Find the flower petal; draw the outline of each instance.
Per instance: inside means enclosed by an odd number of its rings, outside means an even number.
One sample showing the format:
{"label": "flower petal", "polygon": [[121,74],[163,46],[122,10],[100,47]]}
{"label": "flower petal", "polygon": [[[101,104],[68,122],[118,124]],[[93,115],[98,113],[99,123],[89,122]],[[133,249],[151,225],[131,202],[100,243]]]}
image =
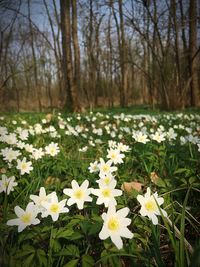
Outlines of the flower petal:
{"label": "flower petal", "polygon": [[118,249],[122,249],[123,247],[123,243],[121,237],[118,235],[111,235],[111,239],[112,241]]}
{"label": "flower petal", "polygon": [[14,209],[15,212],[18,217],[21,217],[25,212],[23,209],[18,206],[17,205]]}

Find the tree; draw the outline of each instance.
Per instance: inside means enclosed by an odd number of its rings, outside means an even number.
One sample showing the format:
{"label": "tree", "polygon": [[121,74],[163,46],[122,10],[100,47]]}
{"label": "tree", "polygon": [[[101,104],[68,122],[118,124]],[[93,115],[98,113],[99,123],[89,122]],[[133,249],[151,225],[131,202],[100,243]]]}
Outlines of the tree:
{"label": "tree", "polygon": [[120,105],[123,107],[127,106],[128,102],[127,94],[129,93],[127,92],[128,86],[128,82],[127,80],[128,76],[127,59],[126,54],[127,56],[127,48],[125,40],[124,23],[123,13],[122,0],[118,0],[119,11],[120,23],[120,48],[119,46],[120,52],[120,60],[121,74],[121,78],[120,97]]}
{"label": "tree", "polygon": [[197,40],[197,4],[196,0],[190,0],[189,11],[189,51],[190,63],[189,68],[190,66],[191,86],[191,105],[196,107],[200,105],[199,97],[198,80],[198,59]]}
{"label": "tree", "polygon": [[80,110],[80,106],[79,101],[77,95],[77,90],[76,86],[74,82],[73,73],[72,53],[71,44],[71,14],[71,1],[67,0],[60,0],[61,18],[61,27],[62,39],[63,61],[63,68],[64,86],[67,93],[66,106],[67,110],[72,111],[78,111]]}

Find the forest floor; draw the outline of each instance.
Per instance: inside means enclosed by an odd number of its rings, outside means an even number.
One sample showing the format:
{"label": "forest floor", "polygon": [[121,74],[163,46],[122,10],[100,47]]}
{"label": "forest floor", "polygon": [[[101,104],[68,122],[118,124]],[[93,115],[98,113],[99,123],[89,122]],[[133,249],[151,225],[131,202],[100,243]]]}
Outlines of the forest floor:
{"label": "forest floor", "polygon": [[57,267],[88,266],[175,266],[179,267],[190,266],[200,266],[200,197],[200,111],[195,109],[173,112],[152,111],[149,107],[134,107],[126,109],[101,109],[81,114],[70,114],[59,112],[47,113],[5,113],[0,115],[0,243],[0,266],[38,266],[53,266]]}

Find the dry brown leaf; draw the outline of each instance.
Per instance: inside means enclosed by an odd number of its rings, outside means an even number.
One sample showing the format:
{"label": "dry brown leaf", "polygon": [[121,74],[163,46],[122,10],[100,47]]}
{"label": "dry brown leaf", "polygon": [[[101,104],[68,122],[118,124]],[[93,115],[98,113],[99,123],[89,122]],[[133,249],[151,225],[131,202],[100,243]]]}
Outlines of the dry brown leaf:
{"label": "dry brown leaf", "polygon": [[157,172],[151,172],[150,177],[151,181],[156,184],[157,182],[160,178],[156,173]]}
{"label": "dry brown leaf", "polygon": [[53,185],[53,184],[61,182],[60,181],[60,179],[56,177],[49,176],[45,181],[45,184],[48,185]]}
{"label": "dry brown leaf", "polygon": [[53,115],[50,113],[46,115],[46,119],[49,123],[52,119]]}
{"label": "dry brown leaf", "polygon": [[142,189],[143,184],[139,182],[124,182],[121,187],[122,190],[127,192],[131,192],[132,189],[134,189],[138,191],[139,193]]}
{"label": "dry brown leaf", "polygon": [[8,171],[4,168],[1,168],[0,171],[3,175],[4,174]]}

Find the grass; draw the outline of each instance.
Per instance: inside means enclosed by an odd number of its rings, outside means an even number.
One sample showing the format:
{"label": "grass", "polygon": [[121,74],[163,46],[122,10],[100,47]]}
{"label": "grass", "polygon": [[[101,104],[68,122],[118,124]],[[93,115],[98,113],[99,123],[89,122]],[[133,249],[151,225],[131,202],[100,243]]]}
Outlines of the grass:
{"label": "grass", "polygon": [[[54,113],[48,118],[45,113],[1,114],[0,119],[0,172],[0,182],[4,174],[8,177],[14,176],[17,184],[9,195],[1,189],[0,198],[0,211],[1,215],[0,228],[1,233],[0,242],[0,266],[65,266],[175,266],[179,267],[200,266],[199,251],[199,228],[200,156],[200,117],[197,110],[187,110],[183,112],[162,112],[158,110],[153,111],[146,107],[132,107],[125,109],[100,109],[82,114]],[[17,205],[24,209],[30,201],[30,194],[38,195],[40,187],[45,187],[47,193],[56,192],[59,201],[69,198],[63,194],[63,188],[71,188],[71,180],[75,180],[80,184],[87,179],[91,188],[98,188],[98,173],[90,173],[88,168],[92,162],[99,161],[102,157],[106,162],[110,140],[129,146],[129,152],[123,152],[125,156],[122,164],[117,164],[118,169],[115,173],[115,178],[117,182],[116,188],[120,190],[124,182],[129,183],[136,182],[142,186],[140,190],[134,185],[130,191],[123,191],[122,196],[116,198],[118,210],[128,206],[130,213],[126,216],[132,220],[128,228],[135,236],[131,239],[123,238],[123,248],[119,250],[109,238],[102,240],[98,236],[103,226],[102,213],[107,211],[106,207],[96,204],[97,199],[93,194],[93,201],[84,203],[84,209],[79,210],[75,204],[69,207],[69,212],[60,214],[58,220],[52,221],[51,217],[42,218],[39,213],[40,224],[27,226],[20,234],[17,227],[5,225],[7,221],[16,217],[14,209]],[[150,219],[140,214],[140,205],[137,199],[138,194],[144,195],[148,187],[165,199],[162,208],[168,213],[168,218],[164,217],[160,208],[159,225],[153,225]],[[22,175],[17,167],[17,158],[9,162],[1,152],[7,147],[20,152],[18,159],[24,158],[32,162],[33,170]],[[24,144],[28,144],[44,152],[46,147],[52,142],[58,145],[59,153],[54,156],[45,154],[39,159],[34,159],[30,146],[20,147],[17,142],[21,139]],[[140,133],[146,134],[149,141],[145,143],[139,142],[136,137]],[[11,142],[4,138],[15,132],[17,141]],[[160,143],[152,138],[155,132],[164,138]],[[21,133],[25,128],[29,136],[24,141]]]}

